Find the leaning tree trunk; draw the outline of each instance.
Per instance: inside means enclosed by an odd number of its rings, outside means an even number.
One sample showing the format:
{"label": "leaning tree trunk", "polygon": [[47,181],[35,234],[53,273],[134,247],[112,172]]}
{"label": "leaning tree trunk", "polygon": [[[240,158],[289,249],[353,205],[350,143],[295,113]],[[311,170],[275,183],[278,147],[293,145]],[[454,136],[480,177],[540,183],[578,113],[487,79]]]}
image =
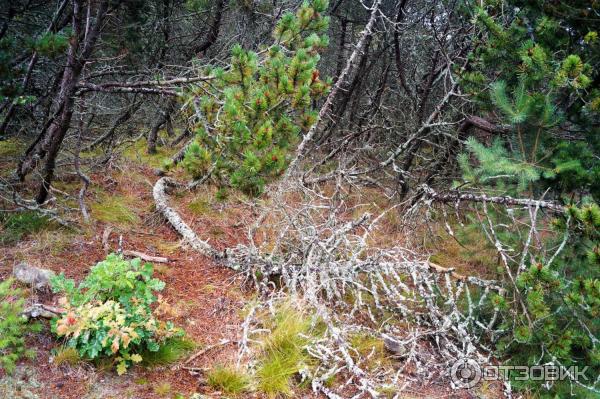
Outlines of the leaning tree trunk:
{"label": "leaning tree trunk", "polygon": [[39,204],[46,201],[55,170],[56,160],[66,133],[69,129],[74,110],[75,95],[77,84],[84,66],[91,55],[102,26],[107,12],[108,0],[101,1],[98,5],[93,23],[89,20],[90,13],[88,9],[85,33],[83,27],[83,0],[73,0],[73,10],[72,25],[74,34],[70,42],[67,57],[67,63],[62,76],[57,103],[57,110],[37,142],[29,148],[19,165],[17,172],[21,180],[34,170],[38,163],[45,158],[45,163],[42,175],[42,181],[36,199]]}

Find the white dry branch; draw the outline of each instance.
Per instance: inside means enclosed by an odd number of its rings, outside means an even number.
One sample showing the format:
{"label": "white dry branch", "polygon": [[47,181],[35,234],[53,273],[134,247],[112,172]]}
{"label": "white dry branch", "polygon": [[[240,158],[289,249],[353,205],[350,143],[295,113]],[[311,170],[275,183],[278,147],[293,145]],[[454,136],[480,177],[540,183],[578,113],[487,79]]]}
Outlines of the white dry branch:
{"label": "white dry branch", "polygon": [[[483,324],[476,316],[491,293],[503,290],[499,283],[471,276],[458,276],[453,270],[433,265],[424,257],[404,247],[378,248],[369,245],[369,235],[377,230],[376,222],[382,219],[365,212],[354,218],[347,217],[361,208],[346,204],[342,186],[337,186],[334,194],[303,186],[300,181],[282,183],[282,198],[302,197],[300,201],[281,201],[268,205],[267,231],[259,229],[248,244],[219,251],[197,236],[168,203],[167,187],[185,187],[168,178],[161,178],[154,187],[154,196],[158,210],[195,250],[215,258],[229,267],[246,274],[268,298],[281,291],[272,283],[276,279],[288,294],[309,305],[327,327],[325,337],[307,347],[307,351],[319,360],[317,368],[303,369],[303,374],[312,381],[312,388],[331,398],[344,397],[342,390],[377,398],[382,386],[407,384],[447,377],[452,364],[458,359],[469,358],[481,362],[489,361],[490,353],[482,344],[482,338],[493,339],[497,336],[493,320]],[[393,341],[405,353],[389,353],[398,358],[391,369],[370,370],[363,365],[367,360],[351,344],[351,337],[358,332],[369,334],[382,340]],[[252,311],[242,331],[240,356],[248,355],[252,331]],[[345,383],[339,387],[326,387],[324,382],[335,376],[344,377]],[[398,321],[411,326],[410,332],[398,326]],[[472,290],[477,290],[477,300],[473,299]],[[411,375],[403,372],[409,368]]]}

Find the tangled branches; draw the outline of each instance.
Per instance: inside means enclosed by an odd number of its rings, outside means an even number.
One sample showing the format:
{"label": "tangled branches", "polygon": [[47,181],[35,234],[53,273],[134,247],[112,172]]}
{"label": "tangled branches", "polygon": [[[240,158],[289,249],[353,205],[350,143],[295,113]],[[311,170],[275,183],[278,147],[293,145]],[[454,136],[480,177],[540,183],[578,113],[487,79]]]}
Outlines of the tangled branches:
{"label": "tangled branches", "polygon": [[[247,275],[268,298],[281,292],[282,286],[288,295],[308,305],[328,327],[326,335],[306,350],[319,361],[317,368],[303,371],[311,379],[313,388],[332,398],[340,397],[341,393],[323,384],[334,376],[343,376],[348,380],[340,390],[353,390],[376,398],[382,387],[404,383],[405,387],[434,378],[447,378],[450,367],[457,359],[467,358],[482,362],[490,359],[490,350],[481,344],[497,335],[494,326],[496,314],[485,324],[476,317],[487,303],[488,295],[503,290],[498,283],[473,277],[456,280],[452,278],[452,270],[431,266],[427,259],[402,246],[387,248],[374,245],[373,235],[377,230],[378,224],[393,207],[374,216],[363,210],[363,206],[350,204],[341,186],[328,190],[310,189],[298,183],[287,183],[282,190],[284,201],[268,205],[268,216],[257,230],[249,229],[249,245],[240,245],[220,252],[196,236],[166,201],[165,188],[176,184],[168,178],[161,178],[153,189],[158,209],[193,248],[205,254],[214,256],[228,266]],[[388,368],[370,369],[363,364],[370,361],[352,346],[352,336],[358,333],[367,334],[385,342],[395,360]],[[252,311],[246,320],[241,345],[245,346],[251,333]]]}

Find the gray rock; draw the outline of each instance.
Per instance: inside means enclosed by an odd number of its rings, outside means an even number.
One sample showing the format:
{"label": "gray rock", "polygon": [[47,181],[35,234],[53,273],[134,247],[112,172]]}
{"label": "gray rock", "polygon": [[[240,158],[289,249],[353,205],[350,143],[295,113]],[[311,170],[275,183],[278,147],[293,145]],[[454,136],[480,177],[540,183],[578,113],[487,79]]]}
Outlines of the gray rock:
{"label": "gray rock", "polygon": [[40,290],[49,287],[49,279],[55,275],[53,271],[32,266],[22,262],[13,267],[13,274],[16,279],[21,282],[32,286],[36,289]]}

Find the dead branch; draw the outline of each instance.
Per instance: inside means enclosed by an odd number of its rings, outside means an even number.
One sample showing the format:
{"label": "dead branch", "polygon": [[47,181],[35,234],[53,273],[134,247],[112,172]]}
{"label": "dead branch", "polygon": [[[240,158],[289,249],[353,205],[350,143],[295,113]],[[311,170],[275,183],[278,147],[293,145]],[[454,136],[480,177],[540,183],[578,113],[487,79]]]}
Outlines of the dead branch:
{"label": "dead branch", "polygon": [[479,195],[468,193],[463,193],[456,191],[444,193],[439,193],[427,185],[422,185],[421,187],[426,198],[430,199],[437,202],[446,203],[454,203],[462,201],[467,202],[490,203],[505,205],[517,205],[529,207],[537,207],[547,209],[556,213],[565,213],[565,207],[557,203],[551,201],[547,201],[530,199],[515,198],[508,196],[488,196],[484,194]]}
{"label": "dead branch", "polygon": [[235,343],[235,341],[232,341],[228,339],[222,339],[222,340],[216,343],[203,348],[199,351],[190,356],[184,363],[184,364],[188,364],[190,363],[199,357],[216,348],[231,343]]}
{"label": "dead branch", "polygon": [[122,253],[125,256],[137,258],[139,258],[147,262],[160,263],[168,263],[169,259],[165,257],[158,256],[154,256],[146,254],[145,253],[133,250],[123,250]]}
{"label": "dead branch", "polygon": [[[125,256],[131,257],[138,258],[147,262],[160,263],[168,263],[169,259],[165,257],[149,255],[145,253],[139,251],[133,250],[122,250],[121,253]],[[112,231],[112,227],[108,226],[104,230],[102,236],[102,246],[105,252],[110,252],[110,247],[109,241]]]}

